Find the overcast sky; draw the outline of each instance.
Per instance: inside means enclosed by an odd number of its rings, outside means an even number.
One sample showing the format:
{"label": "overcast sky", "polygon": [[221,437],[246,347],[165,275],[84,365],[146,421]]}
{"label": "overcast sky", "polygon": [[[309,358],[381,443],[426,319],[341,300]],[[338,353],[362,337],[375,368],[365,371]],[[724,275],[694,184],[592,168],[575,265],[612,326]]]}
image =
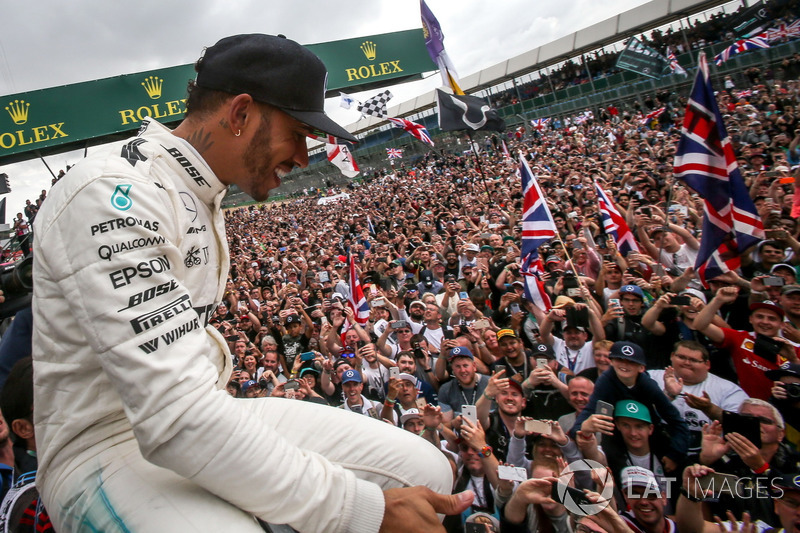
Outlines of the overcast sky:
{"label": "overcast sky", "polygon": [[[418,0],[351,0],[344,2],[297,0],[282,2],[247,0],[146,0],[127,2],[100,0],[42,0],[9,4],[0,18],[0,96],[16,93],[195,62],[204,47],[212,45],[222,37],[240,33],[282,33],[304,45],[421,27]],[[444,30],[447,53],[462,77],[642,4],[647,0],[568,0],[541,2],[526,0],[506,0],[494,3],[483,0],[426,0]],[[25,199],[37,197],[41,190],[50,188],[50,175],[39,159],[0,168],[11,177],[12,193],[8,194],[7,223],[24,207]],[[439,74],[420,81],[393,87],[393,106],[433,89],[440,84]],[[326,102],[326,111],[345,126],[358,119],[359,113],[338,108],[338,99]],[[46,158],[54,172],[82,158],[83,150]]]}

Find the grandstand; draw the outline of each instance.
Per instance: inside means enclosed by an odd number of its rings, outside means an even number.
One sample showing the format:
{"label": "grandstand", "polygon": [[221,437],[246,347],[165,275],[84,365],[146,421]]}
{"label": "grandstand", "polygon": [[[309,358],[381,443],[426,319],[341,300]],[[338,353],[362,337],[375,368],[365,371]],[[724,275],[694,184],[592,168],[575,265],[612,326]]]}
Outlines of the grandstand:
{"label": "grandstand", "polygon": [[[703,49],[710,58],[727,47],[735,40],[725,22],[749,5],[744,1],[698,0],[652,1],[462,78],[462,88],[469,94],[482,97],[499,110],[509,130],[528,125],[530,118],[565,117],[583,110],[592,110],[598,117],[601,110],[613,105],[622,112],[647,108],[646,96],[658,93],[675,96],[688,94],[693,77],[672,74],[656,79],[616,68],[617,57],[630,37],[637,36],[647,44],[663,51],[670,44],[675,52],[680,65],[689,71],[694,66],[698,52]],[[404,148],[404,158],[396,164],[407,164],[429,151],[429,147],[393,127],[384,120],[370,117],[347,126],[361,141],[352,151],[362,171],[358,180],[386,168],[385,147]],[[776,68],[784,59],[800,53],[800,40],[793,40],[765,49],[734,56],[720,67],[711,66],[715,86],[721,86],[722,77],[729,74],[738,87],[746,84],[748,69],[755,68],[768,72]],[[324,187],[328,184],[344,185],[350,181],[326,160],[324,145],[314,141],[310,148],[310,163],[307,169],[293,171],[275,192],[277,198],[291,196],[307,188]],[[434,92],[431,91],[389,109],[389,116],[402,117],[423,124],[435,139],[437,149],[463,151],[469,148],[465,136],[438,130]],[[799,2],[795,0],[774,0],[765,4],[774,16],[797,11]],[[250,198],[237,191],[231,191],[224,202],[227,206],[247,204]],[[476,138],[482,146],[483,133]]]}

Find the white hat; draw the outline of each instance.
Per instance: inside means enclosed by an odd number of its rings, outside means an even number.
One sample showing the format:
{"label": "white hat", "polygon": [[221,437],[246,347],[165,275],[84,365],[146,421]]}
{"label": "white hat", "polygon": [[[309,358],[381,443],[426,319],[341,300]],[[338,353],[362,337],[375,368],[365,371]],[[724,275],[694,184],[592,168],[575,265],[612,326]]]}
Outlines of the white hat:
{"label": "white hat", "polygon": [[658,482],[654,474],[651,470],[637,466],[630,466],[622,469],[620,476],[623,490],[626,491],[631,487],[637,486],[644,487],[649,490],[659,490],[660,493]]}
{"label": "white hat", "polygon": [[417,408],[411,408],[406,410],[404,414],[400,417],[400,422],[402,426],[407,420],[421,418],[421,414]]}
{"label": "white hat", "polygon": [[465,251],[470,251],[479,252],[480,250],[479,246],[476,244],[472,243],[465,245]]}

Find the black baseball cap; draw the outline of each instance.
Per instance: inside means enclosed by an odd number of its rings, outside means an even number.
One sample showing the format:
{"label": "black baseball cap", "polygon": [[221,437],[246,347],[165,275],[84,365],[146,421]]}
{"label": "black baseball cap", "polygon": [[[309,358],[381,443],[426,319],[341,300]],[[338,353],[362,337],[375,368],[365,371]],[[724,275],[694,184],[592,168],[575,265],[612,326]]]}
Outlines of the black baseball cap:
{"label": "black baseball cap", "polygon": [[242,34],[223,38],[206,50],[196,67],[197,72],[196,85],[201,87],[233,94],[249,94],[254,100],[274,106],[287,114],[321,132],[355,143],[356,138],[324,113],[324,100],[327,87],[327,69],[321,60],[309,50],[296,42],[284,37],[261,34]]}

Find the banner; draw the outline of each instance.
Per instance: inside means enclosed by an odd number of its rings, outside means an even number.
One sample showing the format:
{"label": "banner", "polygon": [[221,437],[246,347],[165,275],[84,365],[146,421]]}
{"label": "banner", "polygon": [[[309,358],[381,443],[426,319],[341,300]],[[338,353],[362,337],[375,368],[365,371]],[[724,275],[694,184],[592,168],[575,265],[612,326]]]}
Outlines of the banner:
{"label": "banner", "polygon": [[771,24],[767,8],[763,2],[760,1],[745,9],[740,13],[735,13],[731,15],[726,24],[734,32],[736,36],[745,38],[762,33]]}
{"label": "banner", "polygon": [[653,48],[645,45],[635,37],[631,37],[625,49],[620,53],[617,63],[618,68],[629,70],[652,78],[659,78],[667,71],[671,71],[669,64],[669,60]]}
{"label": "banner", "polygon": [[[144,117],[152,117],[166,124],[176,123],[184,117],[187,82],[196,76],[193,64],[189,64],[10,95],[0,97],[0,164],[8,164],[36,157],[36,149],[44,155],[78,148],[110,141],[104,137],[117,134],[134,134]],[[420,78],[422,73],[436,70],[437,66],[431,61],[426,49],[422,29],[417,29],[311,45],[306,46],[320,58],[328,69],[327,97],[340,97],[339,89],[348,88],[352,92],[380,87]]]}

